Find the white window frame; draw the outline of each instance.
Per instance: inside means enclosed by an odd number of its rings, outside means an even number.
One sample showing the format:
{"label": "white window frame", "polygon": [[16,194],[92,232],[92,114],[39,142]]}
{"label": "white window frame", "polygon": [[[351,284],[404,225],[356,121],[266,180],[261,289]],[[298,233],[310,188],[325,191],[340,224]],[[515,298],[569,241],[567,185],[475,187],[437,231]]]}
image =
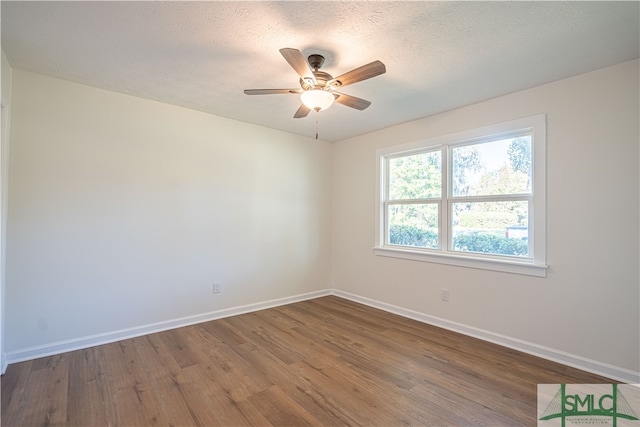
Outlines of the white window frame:
{"label": "white window frame", "polygon": [[[546,277],[547,266],[546,261],[546,114],[533,116],[502,123],[380,149],[376,151],[376,178],[375,241],[373,250],[376,255],[504,272],[542,277]],[[455,252],[447,250],[450,228],[450,220],[447,208],[441,210],[439,233],[442,247],[436,250],[393,245],[387,245],[385,241],[386,217],[385,211],[386,193],[386,173],[389,158],[432,150],[441,147],[448,147],[501,136],[508,137],[512,134],[529,130],[532,135],[532,185],[528,222],[530,230],[529,247],[530,258],[507,257],[473,253]],[[449,164],[443,157],[443,186],[446,190]],[[447,206],[451,203],[450,192],[443,190],[442,205]]]}

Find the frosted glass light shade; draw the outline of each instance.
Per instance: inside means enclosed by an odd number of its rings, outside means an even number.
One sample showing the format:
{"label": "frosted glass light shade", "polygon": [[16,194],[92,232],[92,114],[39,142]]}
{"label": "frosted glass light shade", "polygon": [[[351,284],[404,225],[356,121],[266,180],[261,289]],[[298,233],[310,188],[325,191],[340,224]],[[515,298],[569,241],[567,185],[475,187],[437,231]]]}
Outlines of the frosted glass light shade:
{"label": "frosted glass light shade", "polygon": [[318,111],[324,110],[330,107],[333,103],[335,98],[331,93],[324,90],[316,89],[306,91],[301,94],[301,100],[304,105],[308,108],[313,110]]}

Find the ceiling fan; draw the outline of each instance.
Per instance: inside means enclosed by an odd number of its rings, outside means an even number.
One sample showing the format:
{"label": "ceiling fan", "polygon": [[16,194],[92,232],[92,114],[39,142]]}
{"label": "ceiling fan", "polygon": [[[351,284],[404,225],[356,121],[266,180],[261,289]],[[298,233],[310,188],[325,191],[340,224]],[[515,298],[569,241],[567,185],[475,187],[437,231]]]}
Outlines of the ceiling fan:
{"label": "ceiling fan", "polygon": [[334,101],[346,106],[359,110],[365,110],[372,102],[336,91],[341,87],[371,78],[386,72],[385,64],[377,60],[347,72],[335,78],[326,72],[319,70],[323,64],[325,59],[322,55],[316,54],[309,55],[307,62],[299,50],[291,48],[284,48],[279,50],[284,58],[300,77],[300,88],[288,89],[248,89],[243,91],[246,95],[283,94],[299,94],[302,103],[294,115],[294,118],[302,118],[307,116],[311,110],[320,111],[329,108]]}

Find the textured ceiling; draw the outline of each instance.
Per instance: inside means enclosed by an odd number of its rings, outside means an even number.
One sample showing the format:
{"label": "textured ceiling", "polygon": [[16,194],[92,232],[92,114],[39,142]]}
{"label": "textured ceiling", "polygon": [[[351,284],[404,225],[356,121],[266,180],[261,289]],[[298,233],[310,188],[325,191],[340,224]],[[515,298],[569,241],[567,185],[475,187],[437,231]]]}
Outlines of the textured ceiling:
{"label": "textured ceiling", "polygon": [[297,95],[246,96],[243,88],[297,88],[298,77],[277,50],[284,47],[298,48],[306,55],[318,52],[327,58],[322,70],[335,76],[377,59],[385,63],[388,73],[345,87],[342,92],[372,101],[370,108],[361,112],[338,104],[318,114],[321,140],[336,141],[537,85],[637,58],[640,50],[639,2],[194,2],[17,2],[1,1],[2,48],[13,67],[118,92],[178,105],[306,136],[314,136],[316,112],[301,120],[292,118],[300,103]]}

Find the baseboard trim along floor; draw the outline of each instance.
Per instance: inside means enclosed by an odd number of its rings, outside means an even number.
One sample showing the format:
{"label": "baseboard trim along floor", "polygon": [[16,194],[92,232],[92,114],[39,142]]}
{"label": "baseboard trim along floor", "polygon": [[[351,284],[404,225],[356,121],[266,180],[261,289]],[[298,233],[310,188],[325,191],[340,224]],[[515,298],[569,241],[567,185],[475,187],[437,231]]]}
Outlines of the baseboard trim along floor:
{"label": "baseboard trim along floor", "polygon": [[334,289],[333,295],[399,315],[408,318],[456,332],[536,356],[609,378],[626,383],[635,384],[640,383],[640,373],[585,358],[554,349],[484,330],[451,321],[367,298]]}
{"label": "baseboard trim along floor", "polygon": [[332,295],[415,320],[503,346],[622,382],[633,384],[640,383],[640,372],[638,372],[592,360],[558,350],[469,326],[353,294],[332,289],[308,293],[196,315],[87,337],[34,347],[7,353],[3,365],[15,363],[91,347],[158,332],[279,306],[316,298]]}
{"label": "baseboard trim along floor", "polygon": [[224,309],[192,316],[175,319],[96,335],[39,346],[30,347],[25,349],[6,353],[7,364],[15,363],[87,348],[141,336],[196,324],[284,305],[329,295],[331,294],[331,290],[323,290],[257,303]]}

